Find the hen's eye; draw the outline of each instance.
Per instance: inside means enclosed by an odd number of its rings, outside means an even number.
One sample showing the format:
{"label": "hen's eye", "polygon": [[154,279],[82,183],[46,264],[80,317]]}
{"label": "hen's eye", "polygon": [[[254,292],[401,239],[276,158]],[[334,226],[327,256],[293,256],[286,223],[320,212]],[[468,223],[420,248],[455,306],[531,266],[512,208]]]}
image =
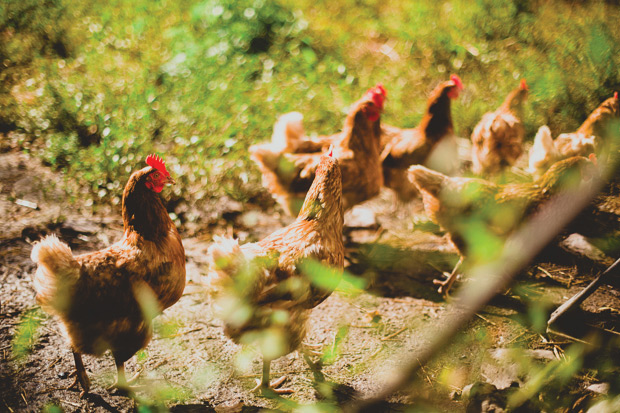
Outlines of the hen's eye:
{"label": "hen's eye", "polygon": [[158,172],[154,172],[152,175],[153,178],[155,179],[159,179],[159,174]]}

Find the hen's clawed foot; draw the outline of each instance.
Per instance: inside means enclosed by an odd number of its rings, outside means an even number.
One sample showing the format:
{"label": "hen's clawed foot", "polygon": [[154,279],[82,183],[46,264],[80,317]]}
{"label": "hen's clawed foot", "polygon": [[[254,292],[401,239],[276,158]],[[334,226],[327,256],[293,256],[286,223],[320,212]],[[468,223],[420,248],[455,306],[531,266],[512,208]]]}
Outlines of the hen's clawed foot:
{"label": "hen's clawed foot", "polygon": [[140,370],[135,374],[128,380],[117,379],[117,381],[106,389],[109,391],[113,391],[121,395],[130,396],[135,393],[136,388],[131,385],[135,384],[140,375],[142,371]]}
{"label": "hen's clawed foot", "polygon": [[448,279],[444,280],[434,279],[432,284],[440,286],[439,287],[437,291],[438,291],[438,293],[448,298],[448,294],[451,287],[454,281],[454,280],[449,277]]}
{"label": "hen's clawed foot", "polygon": [[302,343],[303,350],[303,354],[308,354],[316,356],[323,356],[323,354],[320,350],[325,346],[321,343],[309,343],[306,342]]}
{"label": "hen's clawed foot", "polygon": [[79,391],[80,386],[83,390],[80,393],[79,397],[82,399],[87,395],[90,387],[90,382],[89,378],[85,375],[85,384],[81,384],[84,379],[79,377],[77,371],[73,371],[68,377],[74,377],[74,381],[65,390],[72,390],[74,389]]}
{"label": "hen's clawed foot", "polygon": [[256,386],[250,391],[255,392],[260,390],[263,395],[268,395],[269,391],[278,394],[290,394],[294,392],[291,388],[279,388],[286,380],[288,376],[283,376],[279,378],[270,382],[269,385],[265,385],[260,379],[256,379]]}
{"label": "hen's clawed foot", "polygon": [[448,298],[448,293],[452,286],[459,276],[459,270],[463,262],[462,256],[457,263],[453,270],[450,274],[444,273],[444,275],[448,278],[445,280],[434,279],[433,282],[435,285],[439,285],[438,292],[444,296]]}
{"label": "hen's clawed foot", "polygon": [[132,397],[135,392],[135,388],[131,387],[137,380],[141,374],[142,370],[137,371],[128,381],[125,374],[124,363],[116,359],[117,371],[117,381],[106,389],[109,391],[114,391],[120,394]]}
{"label": "hen's clawed foot", "polygon": [[69,386],[68,385],[67,390],[70,390],[79,386],[81,386],[82,390],[80,393],[80,398],[84,398],[88,394],[90,387],[90,380],[85,370],[80,354],[73,352],[76,369],[70,376],[75,376],[74,382]]}

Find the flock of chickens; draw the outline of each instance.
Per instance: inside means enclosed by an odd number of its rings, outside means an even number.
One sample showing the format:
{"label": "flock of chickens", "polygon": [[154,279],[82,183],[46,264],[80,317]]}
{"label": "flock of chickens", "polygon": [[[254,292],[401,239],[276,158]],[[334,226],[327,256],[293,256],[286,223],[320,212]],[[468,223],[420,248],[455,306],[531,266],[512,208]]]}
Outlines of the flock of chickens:
{"label": "flock of chickens", "polygon": [[[450,105],[463,89],[462,81],[455,75],[432,90],[424,117],[417,128],[406,129],[380,124],[387,93],[381,84],[370,89],[350,109],[341,132],[330,136],[305,136],[301,113],[284,114],[275,125],[272,141],[249,149],[263,176],[263,183],[287,212],[298,217],[293,223],[258,242],[241,245],[234,239],[215,239],[209,250],[211,276],[226,334],[237,343],[257,345],[263,356],[263,373],[257,387],[266,392],[284,393],[289,391],[269,382],[270,361],[300,348],[309,312],[329,296],[339,282],[344,263],[343,227],[344,211],[379,194],[382,187],[391,188],[402,201],[421,195],[427,215],[445,229],[461,256],[460,264],[469,257],[471,248],[466,234],[483,229],[504,240],[523,220],[571,182],[582,182],[597,173],[595,152],[601,145],[609,120],[620,116],[618,93],[601,104],[575,133],[559,135],[554,141],[547,126],[540,128],[529,156],[530,171],[537,179],[528,183],[497,184],[480,178],[451,177],[423,166],[440,143],[454,135]],[[185,287],[185,254],[180,235],[158,196],[165,185],[174,183],[161,158],[150,154],[146,159],[147,166],[131,175],[122,195],[124,234],[120,241],[103,250],[74,257],[69,247],[52,234],[34,245],[31,258],[39,266],[33,278],[38,301],[44,309],[57,317],[74,356],[76,371],[73,387],[79,385],[84,396],[91,386],[82,361],[81,354],[101,355],[110,349],[117,365],[117,388],[128,392],[132,381],[125,378],[124,363],[151,340],[153,317],[179,300]],[[472,134],[473,173],[491,176],[514,164],[523,152],[522,102],[527,98],[528,86],[523,80],[497,111],[484,115]],[[437,281],[443,294],[447,294],[458,273],[459,264],[447,280]],[[305,359],[320,378],[320,367],[304,352]]]}

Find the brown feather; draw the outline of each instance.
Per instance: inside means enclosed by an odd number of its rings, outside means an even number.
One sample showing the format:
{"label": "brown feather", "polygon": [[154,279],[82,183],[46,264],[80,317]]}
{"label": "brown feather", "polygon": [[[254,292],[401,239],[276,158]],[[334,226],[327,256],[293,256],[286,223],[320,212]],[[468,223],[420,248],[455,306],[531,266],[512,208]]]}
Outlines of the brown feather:
{"label": "brown feather", "polygon": [[228,277],[223,282],[227,291],[236,291],[243,303],[251,305],[252,313],[244,322],[225,321],[227,335],[237,342],[242,342],[256,332],[278,327],[274,322],[274,312],[285,311],[287,315],[286,321],[278,326],[285,332],[287,345],[282,354],[286,354],[298,347],[305,334],[305,323],[309,310],[319,304],[330,295],[333,289],[315,285],[301,269],[305,260],[314,260],[335,269],[338,276],[342,270],[344,262],[344,247],[342,239],[343,218],[342,191],[342,179],[338,159],[323,155],[316,170],[316,176],[307,194],[298,217],[292,224],[273,233],[259,242],[236,247],[228,240],[217,241],[209,250],[214,270],[219,278]]}
{"label": "brown feather", "polygon": [[524,219],[533,214],[554,195],[571,184],[577,183],[588,166],[592,167],[591,161],[582,157],[574,157],[556,163],[539,179],[532,183],[498,185],[481,179],[471,178],[449,177],[421,166],[410,167],[410,178],[423,195],[424,205],[427,215],[448,232],[451,240],[462,256],[467,256],[475,239],[472,234],[479,233],[482,227],[502,241],[512,233]]}
{"label": "brown feather", "polygon": [[[185,284],[185,254],[179,233],[167,213],[158,195],[144,185],[154,168],[148,167],[132,174],[123,193],[122,213],[124,225],[124,234],[120,241],[102,250],[73,257],[70,248],[54,237],[48,237],[33,248],[33,259],[40,265],[34,277],[37,299],[48,311],[57,316],[73,350],[78,353],[101,355],[105,350],[111,349],[117,358],[128,358],[148,343],[151,335],[151,320],[154,315],[175,303],[181,297]],[[144,309],[144,294],[154,297],[155,308]],[[49,260],[65,264],[51,265]],[[40,288],[41,284],[52,288]]]}
{"label": "brown feather", "polygon": [[406,179],[407,169],[410,165],[424,164],[437,144],[444,138],[453,134],[453,126],[451,114],[451,95],[453,90],[458,90],[458,86],[451,80],[440,83],[432,92],[428,99],[425,113],[419,125],[412,129],[404,129],[387,125],[382,125],[381,137],[384,180],[384,185],[393,190],[402,201],[409,201],[419,194],[416,188]]}
{"label": "brown feather", "polygon": [[522,102],[527,98],[528,92],[527,88],[518,87],[510,92],[501,106],[494,112],[486,113],[474,129],[471,136],[473,169],[474,173],[481,175],[486,174],[493,174],[501,171],[505,167],[513,165],[523,152],[523,140],[526,133],[521,120],[522,116]]}
{"label": "brown feather", "polygon": [[[380,119],[373,121],[369,120],[369,113],[375,113],[382,110],[376,107],[371,97],[367,95],[353,104],[346,118],[341,132],[324,139],[320,138],[315,141],[307,140],[301,142],[294,153],[285,152],[275,153],[265,150],[264,145],[256,145],[251,150],[252,158],[258,165],[263,177],[263,184],[273,195],[286,211],[293,215],[299,211],[305,195],[314,180],[316,168],[327,145],[334,144],[334,156],[339,159],[342,172],[342,190],[344,202],[344,208],[348,209],[359,203],[378,195],[383,182],[380,155]],[[318,152],[303,153],[308,149],[318,150]]]}

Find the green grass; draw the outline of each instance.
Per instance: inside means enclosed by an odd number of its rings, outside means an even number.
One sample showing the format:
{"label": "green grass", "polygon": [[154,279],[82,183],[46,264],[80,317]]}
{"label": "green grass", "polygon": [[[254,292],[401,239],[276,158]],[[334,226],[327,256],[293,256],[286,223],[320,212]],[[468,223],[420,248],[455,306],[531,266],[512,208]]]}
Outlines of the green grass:
{"label": "green grass", "polygon": [[530,83],[531,97],[527,104],[525,123],[530,139],[540,124],[548,123],[554,133],[573,130],[602,100],[620,88],[620,45],[620,7],[601,2],[535,1],[491,1],[413,2],[362,0],[325,1],[243,0],[237,2],[150,0],[100,2],[71,0],[5,0],[0,7],[0,132],[11,133],[19,149],[33,153],[91,190],[92,201],[117,203],[130,172],[142,166],[146,153],[159,152],[179,181],[173,197],[195,203],[225,194],[243,201],[254,198],[260,186],[258,172],[247,157],[248,146],[270,138],[273,122],[279,114],[294,110],[303,111],[307,130],[326,134],[340,129],[347,106],[375,83],[384,82],[389,92],[384,121],[401,126],[414,126],[422,116],[428,91],[451,73],[459,73],[467,90],[452,108],[457,133],[467,137],[483,113],[496,107],[523,76]]}

